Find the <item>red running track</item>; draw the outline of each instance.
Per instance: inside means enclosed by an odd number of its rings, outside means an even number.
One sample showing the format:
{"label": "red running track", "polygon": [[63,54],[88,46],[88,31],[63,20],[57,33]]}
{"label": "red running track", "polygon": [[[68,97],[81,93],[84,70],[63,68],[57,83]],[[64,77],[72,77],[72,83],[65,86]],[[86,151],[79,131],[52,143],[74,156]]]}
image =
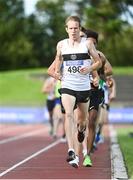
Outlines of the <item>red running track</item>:
{"label": "red running track", "polygon": [[110,141],[108,127],[106,124],[104,128],[104,132],[105,140],[103,144],[99,144],[98,148],[92,156],[93,167],[82,167],[82,154],[80,160],[80,166],[76,169],[72,167],[66,162],[67,148],[67,143],[62,143],[59,139],[55,141],[49,136],[48,129],[48,124],[24,125],[5,125],[1,124],[0,127],[0,179],[60,179],[111,179],[111,171],[110,148]]}

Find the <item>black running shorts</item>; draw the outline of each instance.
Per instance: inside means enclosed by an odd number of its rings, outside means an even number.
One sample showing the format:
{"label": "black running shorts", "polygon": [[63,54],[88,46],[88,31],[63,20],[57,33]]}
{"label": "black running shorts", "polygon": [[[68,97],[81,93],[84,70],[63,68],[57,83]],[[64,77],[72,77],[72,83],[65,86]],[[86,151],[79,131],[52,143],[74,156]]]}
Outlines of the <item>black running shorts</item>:
{"label": "black running shorts", "polygon": [[91,90],[90,103],[89,107],[89,111],[93,109],[97,110],[98,112],[99,106],[102,102],[104,99],[104,91],[101,89],[95,88]]}
{"label": "black running shorts", "polygon": [[76,91],[69,89],[65,88],[61,88],[61,94],[68,94],[74,96],[76,99],[76,103],[85,103],[89,101],[91,93],[91,90],[81,91]]}

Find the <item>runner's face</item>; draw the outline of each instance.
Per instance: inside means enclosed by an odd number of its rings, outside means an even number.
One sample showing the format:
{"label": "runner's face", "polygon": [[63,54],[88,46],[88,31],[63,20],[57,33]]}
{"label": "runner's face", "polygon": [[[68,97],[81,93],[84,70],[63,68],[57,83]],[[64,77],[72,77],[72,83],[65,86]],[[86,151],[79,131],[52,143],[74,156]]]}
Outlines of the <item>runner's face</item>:
{"label": "runner's face", "polygon": [[68,21],[67,25],[66,30],[70,39],[77,40],[80,36],[80,31],[79,22],[71,20],[69,21]]}

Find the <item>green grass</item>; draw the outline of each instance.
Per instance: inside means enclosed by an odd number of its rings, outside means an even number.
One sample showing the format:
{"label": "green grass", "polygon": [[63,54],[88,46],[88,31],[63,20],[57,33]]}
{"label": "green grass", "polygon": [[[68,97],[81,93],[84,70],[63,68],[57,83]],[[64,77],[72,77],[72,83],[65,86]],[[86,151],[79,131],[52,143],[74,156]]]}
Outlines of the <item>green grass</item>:
{"label": "green grass", "polygon": [[38,74],[36,75],[40,74],[44,75],[45,74],[45,70],[43,69],[38,69],[34,70],[23,70],[15,71],[1,72],[0,75],[0,105],[3,106],[11,105],[24,106],[40,106],[44,104],[45,95],[41,93],[41,89],[43,84],[43,78],[41,79],[35,77],[32,75]]}
{"label": "green grass", "polygon": [[133,137],[130,137],[129,134],[131,132],[133,132],[133,128],[132,127],[130,128],[121,128],[117,130],[118,136],[118,141],[120,145],[120,147],[124,156],[125,162],[126,162],[126,166],[128,170],[128,174],[130,179],[133,179]]}
{"label": "green grass", "polygon": [[[32,75],[46,74],[46,69],[42,68],[41,69],[37,69],[21,70],[12,71],[0,72],[0,106],[10,106],[14,105],[21,106],[42,106],[45,102],[46,95],[45,97],[45,95],[41,93],[41,88],[43,84],[43,80],[38,78],[33,77]],[[121,67],[119,68],[113,67],[114,75],[117,74],[128,74],[133,75],[133,67]]]}
{"label": "green grass", "polygon": [[113,73],[116,75],[133,75],[133,66],[131,67],[113,67]]}

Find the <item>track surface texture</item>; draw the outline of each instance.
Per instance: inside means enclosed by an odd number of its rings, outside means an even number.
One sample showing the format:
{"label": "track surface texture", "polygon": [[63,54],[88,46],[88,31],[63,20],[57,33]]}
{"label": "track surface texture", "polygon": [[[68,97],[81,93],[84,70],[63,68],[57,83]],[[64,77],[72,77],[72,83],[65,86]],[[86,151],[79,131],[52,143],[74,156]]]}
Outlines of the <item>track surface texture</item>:
{"label": "track surface texture", "polygon": [[93,166],[91,167],[83,167],[82,164],[83,160],[82,153],[80,156],[80,161],[79,168],[74,168],[69,165],[66,161],[67,149],[67,144],[61,142],[60,138],[54,140],[49,134],[49,128],[48,124],[36,124],[32,125],[22,124],[23,125],[17,124],[1,124],[0,127],[0,179],[60,179],[111,179],[111,171],[110,148],[110,143],[109,130],[108,125],[104,125],[103,131],[104,137],[104,143],[99,144],[97,150],[92,154],[92,158]]}

